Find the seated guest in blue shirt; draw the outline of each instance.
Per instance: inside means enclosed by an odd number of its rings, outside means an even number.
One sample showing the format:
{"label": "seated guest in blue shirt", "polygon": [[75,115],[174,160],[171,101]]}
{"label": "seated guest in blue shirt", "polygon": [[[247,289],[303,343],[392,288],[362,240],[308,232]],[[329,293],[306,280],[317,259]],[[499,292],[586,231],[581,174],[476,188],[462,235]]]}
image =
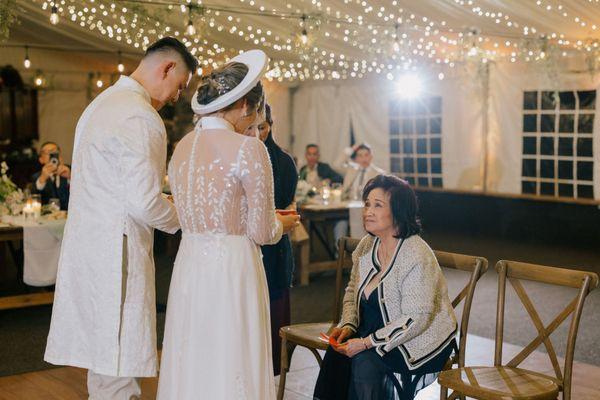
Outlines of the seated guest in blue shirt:
{"label": "seated guest in blue shirt", "polygon": [[41,195],[42,200],[42,204],[47,204],[51,198],[59,199],[61,210],[67,210],[69,199],[71,170],[63,161],[60,148],[55,142],[45,142],[40,148],[38,161],[41,165],[41,170],[32,176],[33,184],[32,193]]}

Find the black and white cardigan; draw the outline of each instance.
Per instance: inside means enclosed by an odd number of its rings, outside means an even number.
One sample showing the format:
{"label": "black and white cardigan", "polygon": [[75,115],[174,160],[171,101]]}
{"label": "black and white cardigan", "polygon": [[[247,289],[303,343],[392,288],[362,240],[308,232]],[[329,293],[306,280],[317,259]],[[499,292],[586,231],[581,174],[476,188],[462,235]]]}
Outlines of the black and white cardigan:
{"label": "black and white cardigan", "polygon": [[[438,263],[432,250],[420,236],[414,235],[399,242],[389,269],[384,273],[376,289],[381,313],[385,326],[369,336],[378,354],[382,356],[396,348],[400,350],[410,369],[416,369],[441,352],[453,339],[457,330],[456,318],[448,295],[446,282]],[[360,299],[366,286],[381,268],[377,259],[377,250],[380,240],[368,235],[363,238],[352,255],[353,263],[350,280],[346,289],[343,301],[343,309],[340,327],[350,327],[355,332],[360,323]]]}

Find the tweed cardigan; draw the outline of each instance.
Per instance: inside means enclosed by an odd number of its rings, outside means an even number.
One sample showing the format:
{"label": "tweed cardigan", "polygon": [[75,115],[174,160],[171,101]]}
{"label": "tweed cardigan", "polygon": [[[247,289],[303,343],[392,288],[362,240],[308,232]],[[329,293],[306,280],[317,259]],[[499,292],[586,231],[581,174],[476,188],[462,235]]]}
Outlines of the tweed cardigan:
{"label": "tweed cardigan", "polygon": [[[415,235],[399,241],[389,268],[383,275],[376,289],[384,327],[368,336],[380,357],[398,348],[410,369],[416,369],[441,352],[454,338],[457,331],[456,317],[448,295],[446,282],[432,250],[420,236]],[[367,284],[381,269],[377,257],[377,250],[380,240],[367,234],[360,242],[352,256],[353,264],[350,278],[343,300],[343,310],[339,327],[348,327],[356,331],[360,323],[360,299]]]}

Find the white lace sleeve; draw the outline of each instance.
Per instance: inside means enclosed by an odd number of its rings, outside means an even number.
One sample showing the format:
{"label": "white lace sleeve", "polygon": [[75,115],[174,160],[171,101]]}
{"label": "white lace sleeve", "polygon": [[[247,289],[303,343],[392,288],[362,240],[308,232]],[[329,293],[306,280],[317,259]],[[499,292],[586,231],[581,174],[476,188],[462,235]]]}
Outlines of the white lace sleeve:
{"label": "white lace sleeve", "polygon": [[257,139],[248,137],[241,146],[238,161],[238,173],[247,198],[248,211],[247,232],[249,237],[256,243],[260,245],[277,243],[282,237],[282,226],[275,214],[273,179],[271,164],[268,153],[263,143]]}

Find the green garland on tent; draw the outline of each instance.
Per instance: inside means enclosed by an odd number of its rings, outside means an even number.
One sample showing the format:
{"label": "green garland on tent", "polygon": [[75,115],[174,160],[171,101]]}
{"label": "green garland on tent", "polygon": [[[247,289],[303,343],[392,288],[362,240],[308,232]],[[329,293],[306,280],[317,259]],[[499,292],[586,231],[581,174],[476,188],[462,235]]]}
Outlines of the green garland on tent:
{"label": "green garland on tent", "polygon": [[0,41],[6,40],[9,36],[10,26],[17,20],[16,13],[16,0],[2,0],[0,3]]}

